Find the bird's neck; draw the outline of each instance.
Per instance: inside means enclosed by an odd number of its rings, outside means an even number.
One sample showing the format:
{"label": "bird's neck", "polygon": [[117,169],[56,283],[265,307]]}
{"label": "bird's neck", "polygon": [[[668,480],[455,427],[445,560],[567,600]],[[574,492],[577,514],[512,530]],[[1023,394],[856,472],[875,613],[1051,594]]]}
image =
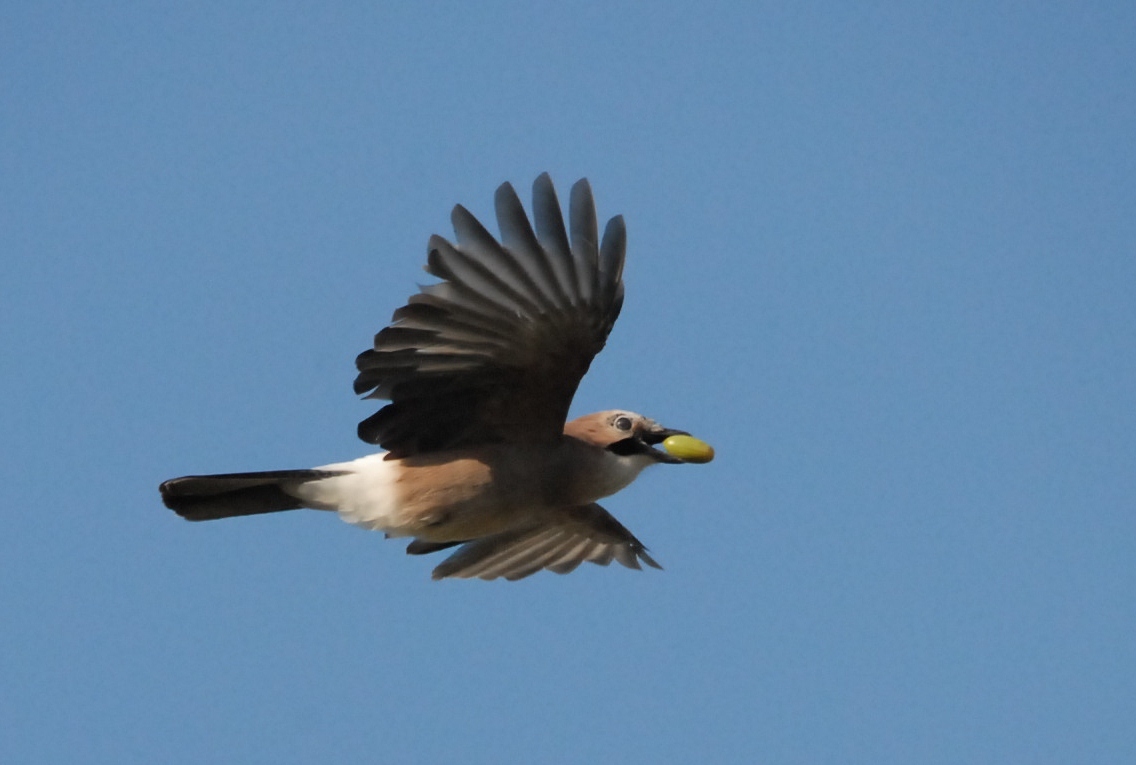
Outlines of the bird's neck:
{"label": "bird's neck", "polygon": [[645,454],[618,455],[606,449],[568,437],[562,449],[566,458],[561,467],[565,483],[560,490],[565,494],[571,496],[572,504],[579,505],[588,504],[616,493],[632,483],[645,468],[655,462]]}

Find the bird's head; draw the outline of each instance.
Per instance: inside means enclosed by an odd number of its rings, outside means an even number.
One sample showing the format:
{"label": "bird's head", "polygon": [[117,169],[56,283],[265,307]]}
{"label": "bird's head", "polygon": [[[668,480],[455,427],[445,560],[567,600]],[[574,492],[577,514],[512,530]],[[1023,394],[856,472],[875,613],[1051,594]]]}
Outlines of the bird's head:
{"label": "bird's head", "polygon": [[566,434],[621,456],[644,455],[657,462],[666,463],[704,463],[713,460],[714,451],[709,445],[691,436],[685,431],[666,428],[646,417],[629,411],[612,410],[583,416],[567,423],[565,427]]}

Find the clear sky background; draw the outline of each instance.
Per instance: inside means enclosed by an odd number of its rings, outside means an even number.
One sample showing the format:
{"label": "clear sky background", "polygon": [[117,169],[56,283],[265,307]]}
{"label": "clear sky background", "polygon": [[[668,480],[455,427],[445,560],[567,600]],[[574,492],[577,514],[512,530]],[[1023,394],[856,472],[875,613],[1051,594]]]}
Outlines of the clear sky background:
{"label": "clear sky background", "polygon": [[[7,763],[646,763],[1136,763],[1136,8],[1130,3],[144,3],[9,3],[0,14],[0,480],[0,761]],[[720,456],[709,466],[658,466],[605,505],[649,545],[665,572],[585,566],[567,578],[545,573],[519,583],[429,580],[433,561],[316,511],[189,525],[160,505],[157,483],[180,474],[306,467],[366,454],[354,427],[376,407],[352,395],[353,360],[421,280],[428,235],[449,232],[449,208],[458,201],[491,221],[493,189],[509,179],[527,202],[532,179],[547,169],[563,195],[579,176],[592,180],[601,219],[623,213],[630,231],[624,314],[579,392],[573,412],[627,407],[711,441]]]}

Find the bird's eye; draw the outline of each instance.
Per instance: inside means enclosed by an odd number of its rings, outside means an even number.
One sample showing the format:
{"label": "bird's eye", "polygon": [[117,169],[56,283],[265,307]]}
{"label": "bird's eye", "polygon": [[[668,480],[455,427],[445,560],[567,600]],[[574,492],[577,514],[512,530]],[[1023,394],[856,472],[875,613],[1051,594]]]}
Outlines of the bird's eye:
{"label": "bird's eye", "polygon": [[632,421],[629,417],[621,416],[613,421],[616,428],[623,431],[630,431],[632,428]]}

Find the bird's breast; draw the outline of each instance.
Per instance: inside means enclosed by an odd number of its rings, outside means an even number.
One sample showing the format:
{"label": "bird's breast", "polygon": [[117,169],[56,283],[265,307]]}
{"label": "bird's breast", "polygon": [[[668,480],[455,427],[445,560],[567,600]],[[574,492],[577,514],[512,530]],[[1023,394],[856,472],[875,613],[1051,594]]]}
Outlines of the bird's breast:
{"label": "bird's breast", "polygon": [[616,493],[632,483],[642,470],[654,462],[645,455],[617,455],[608,450],[570,439],[558,452],[553,469],[546,472],[545,489],[551,502],[560,507],[586,505]]}

